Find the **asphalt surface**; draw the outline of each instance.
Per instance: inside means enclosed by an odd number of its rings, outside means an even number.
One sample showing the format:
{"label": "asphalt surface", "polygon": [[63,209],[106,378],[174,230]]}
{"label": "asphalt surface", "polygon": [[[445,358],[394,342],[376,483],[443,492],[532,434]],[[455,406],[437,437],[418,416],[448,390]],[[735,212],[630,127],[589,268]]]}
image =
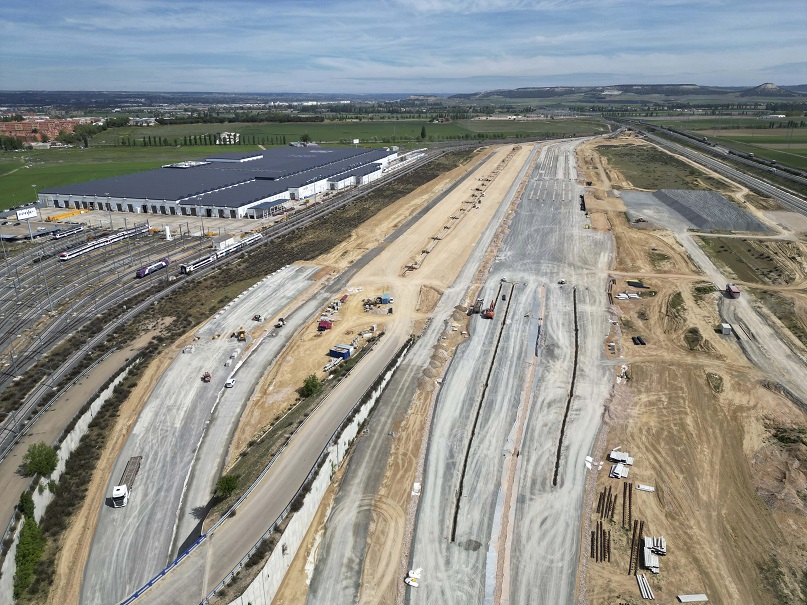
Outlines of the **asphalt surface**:
{"label": "asphalt surface", "polygon": [[673,213],[694,228],[707,231],[711,230],[728,231],[771,232],[770,230],[748,212],[728,200],[718,193],[711,191],[687,190],[659,190],[654,193],[641,191],[623,191],[619,194],[625,202],[631,219],[640,216],[647,219],[643,211],[650,215],[664,207],[668,213]]}
{"label": "asphalt surface", "polygon": [[268,473],[239,508],[237,514],[224,523],[213,535],[201,543],[169,576],[139,598],[135,603],[172,605],[199,603],[238,563],[291,500],[301,485],[327,442],[352,408],[394,356],[409,336],[407,329],[386,333],[377,346],[363,358],[361,365],[362,371],[354,371],[337,386],[325,402],[311,415],[272,466]]}
{"label": "asphalt surface", "polygon": [[[107,604],[122,600],[163,568],[170,561],[176,533],[177,515],[191,468],[195,469],[188,503],[192,506],[199,502],[198,497],[215,480],[227,448],[235,419],[261,375],[272,345],[264,352],[261,345],[238,372],[235,389],[224,389],[223,385],[246,347],[229,336],[240,327],[251,328],[253,314],[260,313],[271,318],[310,285],[314,267],[291,266],[282,270],[232,303],[229,309],[201,327],[192,353],[179,354],[156,386],[131,432],[109,479],[107,498],[118,482],[130,456],[144,456],[128,506],[116,510],[104,502],[99,502],[99,521],[85,569],[81,602],[88,604]],[[207,370],[213,375],[211,383],[202,383],[201,376]],[[276,345],[281,336],[264,342]]]}
{"label": "asphalt surface", "polygon": [[[577,197],[584,191],[576,182],[574,142],[546,146],[486,284],[487,302],[497,293],[503,277],[514,287],[508,310],[500,298],[493,321],[474,317],[469,342],[458,351],[445,378],[435,412],[409,567],[424,569],[419,589],[407,589],[409,603],[493,603],[498,589],[512,603],[567,603],[573,598],[585,478],[584,456],[589,453],[612,382],[601,352],[608,328],[605,287],[614,245],[609,235],[584,229],[585,218]],[[574,288],[577,292],[577,310],[580,344],[576,383],[561,444],[557,485],[552,484],[556,458],[571,383],[574,355]],[[527,406],[523,439],[514,443],[515,421],[521,404]],[[518,465],[512,482],[503,474],[504,462],[518,448]],[[506,525],[501,505],[508,491],[514,494]],[[510,538],[505,551],[498,546],[503,530]]]}
{"label": "asphalt surface", "polygon": [[[511,190],[501,204],[494,218],[481,236],[462,269],[450,287],[446,289],[431,315],[432,320],[404,359],[375,408],[368,424],[368,432],[356,442],[326,527],[307,597],[307,603],[354,603],[359,600],[361,575],[365,557],[367,536],[375,499],[386,468],[391,444],[390,430],[406,413],[415,395],[418,380],[429,365],[433,350],[441,334],[446,330],[455,307],[460,304],[475,273],[484,256],[524,174],[523,170]],[[425,214],[426,208],[416,218]],[[532,154],[524,167],[532,160]]]}

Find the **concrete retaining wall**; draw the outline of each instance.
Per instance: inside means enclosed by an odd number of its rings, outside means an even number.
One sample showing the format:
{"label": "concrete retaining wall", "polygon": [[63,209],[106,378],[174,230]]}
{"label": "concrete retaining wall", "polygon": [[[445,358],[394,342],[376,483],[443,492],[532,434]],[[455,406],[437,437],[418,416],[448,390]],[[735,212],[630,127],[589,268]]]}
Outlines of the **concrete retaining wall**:
{"label": "concrete retaining wall", "polygon": [[105,390],[99,393],[88,409],[79,419],[69,434],[64,437],[58,451],[58,461],[56,469],[49,478],[40,479],[40,484],[44,489],[34,489],[33,498],[35,505],[35,520],[40,521],[48,504],[52,501],[53,495],[47,487],[48,482],[52,480],[58,482],[61,475],[64,471],[68,459],[78,446],[81,439],[87,432],[90,423],[97,413],[110,397],[114,389],[128,374],[131,366],[127,366],[110,384]]}
{"label": "concrete retaining wall", "polygon": [[[65,468],[68,458],[77,447],[81,439],[87,432],[90,422],[110,397],[114,389],[129,373],[130,365],[119,374],[106,389],[98,394],[88,409],[79,419],[68,435],[64,437],[58,451],[58,461],[56,469],[49,478],[39,479],[38,488],[34,490],[32,496],[35,506],[34,517],[36,521],[40,521],[48,504],[52,501],[54,496],[48,488],[49,481],[58,481]],[[16,571],[15,554],[22,524],[20,524],[15,534],[12,545],[3,563],[0,581],[0,603],[13,603],[13,577]]]}
{"label": "concrete retaining wall", "polygon": [[22,527],[22,523],[19,523],[14,533],[12,544],[3,562],[2,568],[0,568],[0,597],[0,603],[13,603],[13,580],[16,570],[16,564],[15,559],[18,541]]}
{"label": "concrete retaining wall", "polygon": [[381,383],[372,393],[367,402],[363,404],[350,423],[342,432],[336,442],[329,445],[325,452],[325,460],[311,485],[309,493],[305,496],[302,508],[294,514],[262,570],[241,596],[232,601],[228,605],[267,605],[272,602],[283,579],[294,557],[298,551],[337,469],[346,456],[350,446],[384,390],[405,355],[405,351],[399,358],[393,367],[387,370]]}

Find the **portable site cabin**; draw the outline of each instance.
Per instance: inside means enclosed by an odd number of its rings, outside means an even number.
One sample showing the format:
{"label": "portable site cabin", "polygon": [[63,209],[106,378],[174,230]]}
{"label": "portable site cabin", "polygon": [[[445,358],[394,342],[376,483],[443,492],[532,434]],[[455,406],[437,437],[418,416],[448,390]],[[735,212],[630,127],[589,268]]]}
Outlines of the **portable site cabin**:
{"label": "portable site cabin", "polygon": [[318,327],[318,331],[322,332],[323,331],[332,329],[333,325],[333,323],[329,320],[323,319],[319,321]]}
{"label": "portable site cabin", "polygon": [[390,297],[389,293],[383,293],[381,297],[382,301],[382,304],[389,304],[390,302]]}

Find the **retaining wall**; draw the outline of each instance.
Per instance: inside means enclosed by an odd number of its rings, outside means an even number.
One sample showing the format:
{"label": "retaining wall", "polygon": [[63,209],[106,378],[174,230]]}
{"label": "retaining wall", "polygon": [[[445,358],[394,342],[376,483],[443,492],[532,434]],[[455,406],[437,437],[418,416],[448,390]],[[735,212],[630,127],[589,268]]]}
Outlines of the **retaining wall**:
{"label": "retaining wall", "polygon": [[408,344],[395,361],[393,367],[387,369],[381,383],[373,390],[369,399],[359,409],[355,416],[339,435],[340,436],[323,451],[324,461],[315,477],[299,511],[294,514],[262,570],[241,596],[232,601],[228,605],[251,605],[268,604],[272,602],[285,575],[301,545],[337,469],[346,456],[350,446],[384,390],[408,349]]}
{"label": "retaining wall", "polygon": [[[97,413],[110,397],[114,389],[128,374],[134,363],[129,365],[110,383],[108,387],[98,394],[90,406],[81,416],[71,431],[62,440],[58,452],[58,461],[56,470],[47,478],[40,478],[32,496],[35,505],[34,516],[36,522],[40,521],[48,504],[53,500],[54,495],[47,487],[50,481],[58,481],[65,468],[68,458],[78,446],[81,439],[86,433],[90,423]],[[15,556],[22,524],[20,523],[15,533],[12,545],[8,552],[2,565],[0,583],[0,603],[13,603],[13,578],[16,572]]]}

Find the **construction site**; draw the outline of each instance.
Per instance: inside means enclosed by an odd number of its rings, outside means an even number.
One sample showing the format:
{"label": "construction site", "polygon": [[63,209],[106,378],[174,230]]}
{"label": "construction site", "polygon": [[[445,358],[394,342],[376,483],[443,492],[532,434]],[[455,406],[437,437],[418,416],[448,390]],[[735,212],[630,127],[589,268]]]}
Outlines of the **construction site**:
{"label": "construction site", "polygon": [[375,212],[327,252],[286,264],[213,305],[212,315],[162,351],[128,395],[64,536],[47,602],[166,604],[473,603],[573,603],[591,605],[686,602],[796,604],[807,598],[807,385],[807,264],[804,214],[625,130],[606,137],[480,147],[459,164]]}

